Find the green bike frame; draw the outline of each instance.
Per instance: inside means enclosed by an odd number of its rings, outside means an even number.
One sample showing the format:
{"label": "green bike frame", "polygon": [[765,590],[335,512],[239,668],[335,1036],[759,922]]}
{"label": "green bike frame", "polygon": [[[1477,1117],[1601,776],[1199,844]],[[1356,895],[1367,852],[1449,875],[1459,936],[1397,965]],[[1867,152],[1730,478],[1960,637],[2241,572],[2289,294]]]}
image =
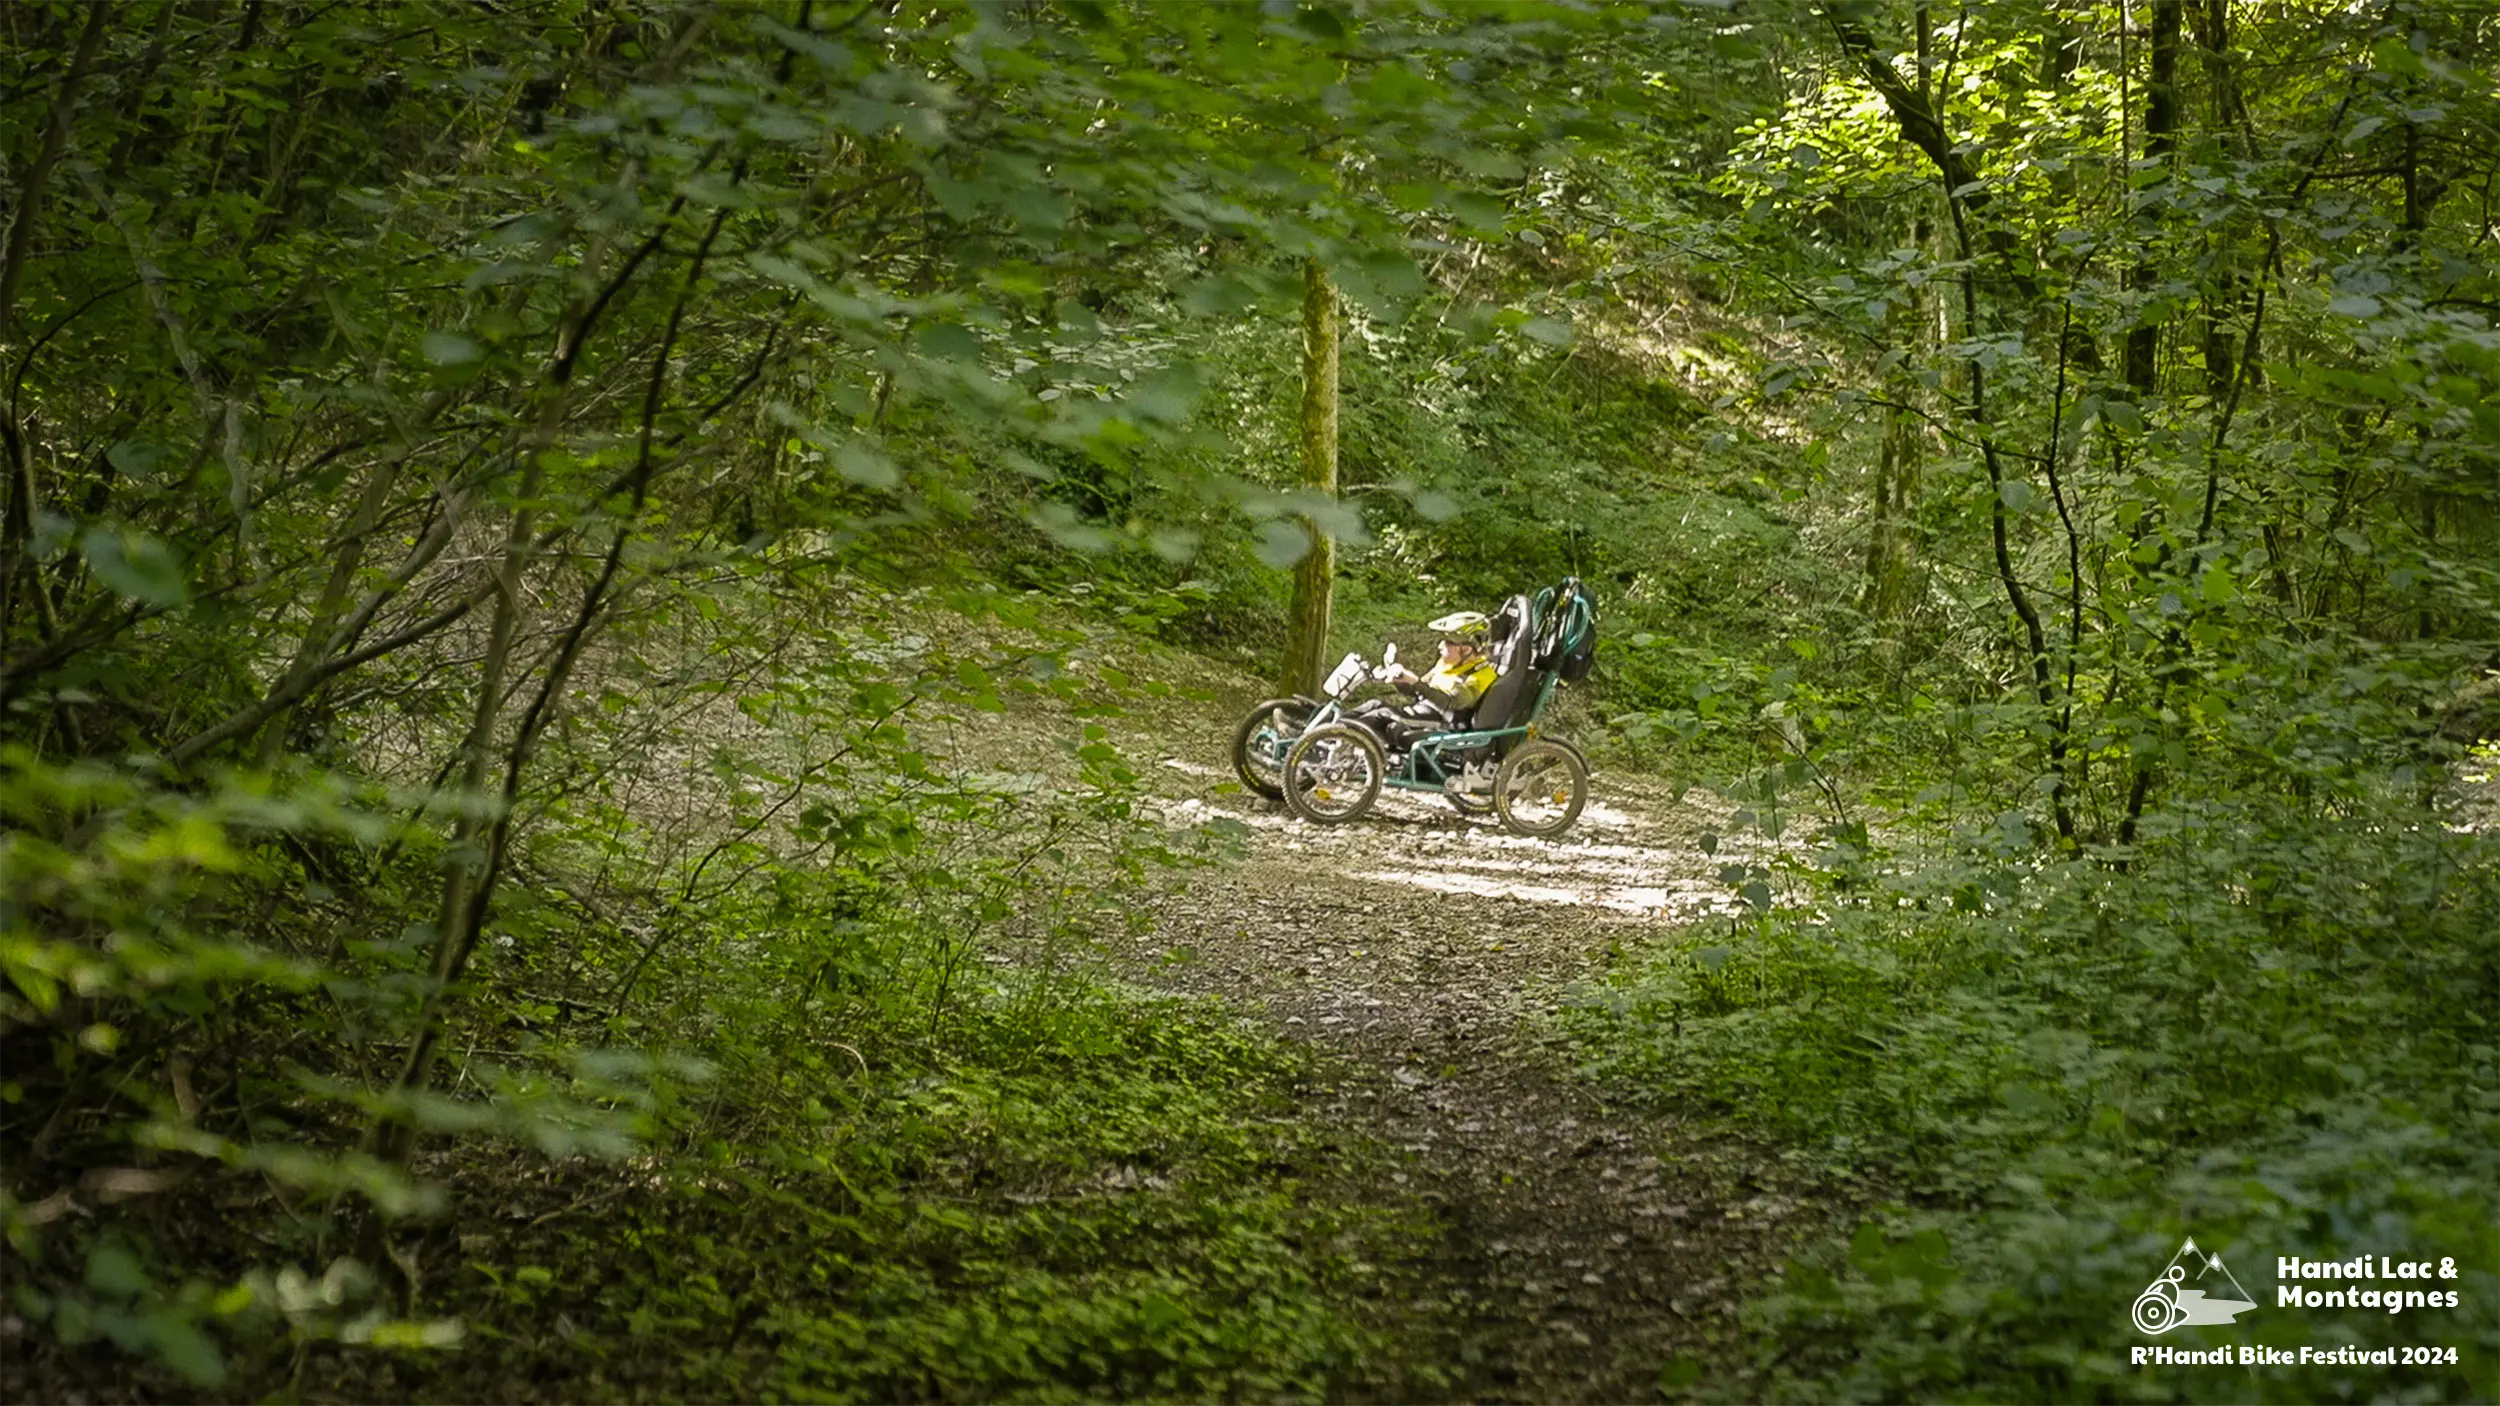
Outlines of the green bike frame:
{"label": "green bike frame", "polygon": [[1443,762],[1442,751],[1463,751],[1496,743],[1504,739],[1534,737],[1539,720],[1556,686],[1556,677],[1550,673],[1544,679],[1529,714],[1531,721],[1519,727],[1493,730],[1461,730],[1427,734],[1409,745],[1402,770],[1384,778],[1385,785],[1413,790],[1445,791],[1455,772]]}
{"label": "green bike frame", "polygon": [[[1447,763],[1445,754],[1494,745],[1509,739],[1533,738],[1560,679],[1556,671],[1545,671],[1524,724],[1498,729],[1460,729],[1426,734],[1407,746],[1401,768],[1382,779],[1385,785],[1409,790],[1446,792],[1458,771]],[[1528,628],[1532,638],[1557,600],[1557,589],[1563,590],[1567,613],[1554,653],[1557,659],[1579,645],[1593,625],[1593,610],[1575,578],[1539,592],[1532,600]],[[1344,694],[1321,701],[1302,725],[1303,733],[1344,717]],[[1280,765],[1294,738],[1280,735],[1272,738],[1273,758]]]}

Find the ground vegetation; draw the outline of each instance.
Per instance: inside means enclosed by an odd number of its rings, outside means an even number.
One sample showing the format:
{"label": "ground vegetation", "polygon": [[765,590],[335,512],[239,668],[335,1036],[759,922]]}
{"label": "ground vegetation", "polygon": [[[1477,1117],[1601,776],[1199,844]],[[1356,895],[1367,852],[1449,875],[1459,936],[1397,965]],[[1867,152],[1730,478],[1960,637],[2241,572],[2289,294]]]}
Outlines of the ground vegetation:
{"label": "ground vegetation", "polygon": [[[2424,0],[1739,0],[1739,4],[37,0],[0,9],[0,1386],[9,1397],[2489,1399],[2500,1382],[2500,24],[2485,6]],[[1563,842],[1529,842],[1443,808],[1391,805],[1358,826],[1291,822],[1231,779],[1234,719],[1350,649],[1429,651],[1421,621],[1570,576],[1599,604],[1597,671],[1547,724],[1598,764],[1595,799]],[[2128,1302],[2181,1238],[2454,1260],[2460,1306],[2440,1316],[2256,1314],[2209,1341],[2459,1348],[2456,1366],[2151,1374],[2124,1361]],[[2270,1306],[2273,1247],[2233,1261]]]}

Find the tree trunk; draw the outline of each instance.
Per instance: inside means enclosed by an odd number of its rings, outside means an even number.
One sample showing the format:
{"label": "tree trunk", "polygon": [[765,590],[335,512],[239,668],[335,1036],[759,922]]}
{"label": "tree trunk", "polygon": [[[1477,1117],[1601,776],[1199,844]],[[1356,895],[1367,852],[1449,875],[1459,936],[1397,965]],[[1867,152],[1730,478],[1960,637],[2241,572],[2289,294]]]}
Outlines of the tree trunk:
{"label": "tree trunk", "polygon": [[[89,10],[71,61],[59,85],[36,152],[21,178],[4,246],[0,246],[0,344],[8,344],[21,277],[33,251],[33,235],[50,174],[66,148],[76,116],[78,93],[93,66],[111,7],[98,3]],[[0,629],[9,624],[21,575],[27,592],[34,598],[47,641],[54,632],[51,607],[32,555],[23,549],[31,537],[39,500],[33,442],[12,403],[5,412],[10,418],[4,434],[8,488],[5,516],[0,514]]]}
{"label": "tree trunk", "polygon": [[[1888,411],[1871,493],[1872,525],[1867,551],[1862,609],[1879,627],[1904,619],[1913,604],[1916,557],[1914,523],[1919,491],[1922,425],[1915,407],[1920,385],[1912,371],[1923,339],[1924,298],[1913,288],[1906,303],[1896,305],[1891,316],[1896,349],[1902,356],[1902,369],[1890,379],[1889,393],[1894,402]],[[1897,661],[1899,641],[1887,632],[1879,648],[1888,667]],[[1920,219],[1913,235],[1916,247],[1925,248],[1929,235],[1928,221]]]}
{"label": "tree trunk", "polygon": [[[2263,384],[2261,362],[2253,357],[2241,368],[2235,329],[2252,311],[2253,282],[2233,247],[2242,230],[2228,226],[2218,235],[2220,254],[2212,288],[2207,292],[2208,318],[2204,345],[2208,394],[2218,405],[2229,396],[2232,386],[2243,379],[2251,389]],[[2257,145],[2232,58],[2228,0],[2208,0],[2198,17],[2198,43],[2204,54],[2216,147],[2250,161],[2257,158]]]}
{"label": "tree trunk", "polygon": [[75,119],[78,92],[91,70],[112,7],[98,4],[90,10],[69,66],[59,85],[35,157],[27,167],[9,226],[5,254],[0,254],[0,340],[5,340],[11,328],[18,287],[32,248],[32,239],[41,203],[51,172],[66,148]]}
{"label": "tree trunk", "polygon": [[[2040,61],[2038,85],[2057,101],[2069,101],[2084,52],[2085,39],[2081,26],[2072,18],[2052,12],[2043,17],[2037,41]],[[2072,365],[2088,373],[2098,373],[2103,365],[2098,339],[2088,324],[2079,326],[2069,316],[2056,318],[2065,340],[2061,352]],[[2045,173],[2058,201],[2081,218],[2084,166],[2077,162],[2056,173]],[[2045,336],[2053,310],[2048,301],[2035,301],[2031,316],[2039,333]],[[2071,277],[2080,275],[2082,255],[2070,253],[2063,259]]]}
{"label": "tree trunk", "polygon": [[[1824,11],[1843,50],[1855,58],[1868,82],[1883,96],[1904,138],[1928,154],[1940,178],[1961,270],[1958,278],[1964,337],[1976,337],[1979,326],[1976,267],[1982,245],[2003,256],[2007,279],[2026,307],[2037,302],[2041,289],[2023,266],[2023,252],[2013,230],[1982,223],[1981,215],[1991,202],[1962,145],[1950,137],[1934,103],[1902,80],[1856,15],[1833,5]],[[1986,401],[1986,367],[1977,356],[1964,358],[1967,395],[1961,414],[1976,432],[1988,477],[1991,526],[1997,574],[2027,645],[2035,697],[2050,720],[2046,765],[2055,782],[2049,800],[2060,842],[2071,845],[2076,833],[2068,780],[2069,722],[2056,714],[2057,690],[2042,620],[2014,565],[2003,490],[2007,475]]]}
{"label": "tree trunk", "polygon": [[[2183,14],[2181,0],[2155,0],[2146,109],[2146,160],[2164,162],[2175,152],[2179,115],[2176,69]],[[2126,381],[2140,397],[2149,400],[2158,387],[2159,324],[2139,305],[2125,344],[2123,367]],[[2135,238],[2140,260],[2129,273],[2129,288],[2140,296],[2150,291],[2157,281],[2156,223],[2146,211],[2169,172],[2164,171],[2160,180],[2145,187],[2138,196]],[[2154,774],[2154,762],[2140,757],[2135,761],[2117,839],[2122,846],[2133,845]],[[2174,626],[2154,651],[2155,698],[2165,697],[2181,636]],[[2229,392],[2214,402],[2216,416],[2224,415]]]}
{"label": "tree trunk", "polygon": [[[1315,259],[1305,259],[1302,319],[1303,385],[1299,437],[1302,487],[1330,499],[1337,493],[1339,341],[1336,294],[1325,268]],[[1307,517],[1300,520],[1309,537],[1309,549],[1296,566],[1281,686],[1289,693],[1316,693],[1326,673],[1333,578],[1334,542],[1319,522]]]}
{"label": "tree trunk", "polygon": [[[1858,64],[1861,75],[1884,99],[1902,137],[1929,157],[1956,207],[1975,217],[1983,216],[1993,204],[1991,192],[1980,179],[1967,149],[1948,136],[1936,98],[1903,82],[1862,21],[1857,7],[1830,6],[1823,10],[1843,51]],[[2001,274],[2026,304],[2038,302],[2042,290],[2020,238],[2014,229],[1994,223],[1981,223],[1976,235],[2002,262]]]}
{"label": "tree trunk", "polygon": [[1913,412],[1903,405],[1889,410],[1873,487],[1873,527],[1867,554],[1864,611],[1872,620],[1885,623],[1896,622],[1908,613],[1913,593],[1911,587],[1916,559],[1910,528],[1919,477],[1919,423]]}
{"label": "tree trunk", "polygon": [[[2179,116],[2177,65],[2183,23],[2183,0],[2155,0],[2150,60],[2151,74],[2147,90],[2145,160],[2154,163],[2166,162],[2176,150]],[[2149,397],[2156,390],[2159,324],[2140,306],[2126,342],[2124,357],[2125,380],[2141,396]],[[2139,214],[2139,239],[2143,257],[2131,274],[2130,285],[2140,296],[2149,293],[2158,283],[2159,255],[2153,250],[2153,220]],[[2139,209],[2154,200],[2169,177],[2165,171],[2160,179],[2146,186]]]}
{"label": "tree trunk", "polygon": [[[500,814],[484,809],[488,774],[506,695],[505,683],[525,607],[522,577],[532,546],[535,501],[542,488],[541,452],[556,422],[558,397],[550,394],[539,439],[520,455],[522,478],[494,572],[494,605],[469,727],[461,745],[457,793],[466,803],[454,822],[437,916],[431,979],[417,1013],[416,1030],[394,1092],[410,1095],[426,1088],[440,1043],[441,1017],[452,987],[464,972],[496,883],[499,853],[485,842],[499,831]],[[404,1120],[376,1122],[369,1134],[368,1149],[387,1162],[403,1163],[415,1144],[417,1128]],[[368,1227],[378,1235],[378,1220]]]}

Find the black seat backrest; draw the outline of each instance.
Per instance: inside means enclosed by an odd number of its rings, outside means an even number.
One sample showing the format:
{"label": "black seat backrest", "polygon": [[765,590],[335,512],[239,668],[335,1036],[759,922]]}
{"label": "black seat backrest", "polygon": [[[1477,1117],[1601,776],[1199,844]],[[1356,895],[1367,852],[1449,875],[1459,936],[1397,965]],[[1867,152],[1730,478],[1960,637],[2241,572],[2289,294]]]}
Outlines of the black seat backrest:
{"label": "black seat backrest", "polygon": [[1527,663],[1533,640],[1532,606],[1529,598],[1521,594],[1506,601],[1490,622],[1488,657],[1500,675],[1475,708],[1470,724],[1476,730],[1499,730],[1513,725],[1514,715],[1524,710],[1525,700],[1532,696],[1533,670]]}

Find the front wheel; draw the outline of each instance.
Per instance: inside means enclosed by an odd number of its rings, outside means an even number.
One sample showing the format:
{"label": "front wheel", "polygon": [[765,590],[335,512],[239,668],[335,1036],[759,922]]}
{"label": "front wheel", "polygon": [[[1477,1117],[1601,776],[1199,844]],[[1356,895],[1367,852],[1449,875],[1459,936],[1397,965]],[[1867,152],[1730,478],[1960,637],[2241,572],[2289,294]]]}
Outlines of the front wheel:
{"label": "front wheel", "polygon": [[1551,838],[1565,832],[1579,815],[1588,798],[1588,770],[1576,750],[1552,740],[1532,740],[1515,749],[1500,767],[1494,786],[1494,803],[1503,827],[1516,834],[1534,838]]}
{"label": "front wheel", "polygon": [[1238,722],[1232,739],[1231,756],[1236,775],[1245,787],[1270,801],[1283,800],[1282,771],[1283,757],[1293,740],[1300,735],[1315,706],[1309,700],[1295,697],[1264,700]]}
{"label": "front wheel", "polygon": [[1325,823],[1342,823],[1361,817],[1377,799],[1387,773],[1386,756],[1378,740],[1367,729],[1348,723],[1331,723],[1305,733],[1287,750],[1282,769],[1283,790],[1288,807],[1302,819]]}

